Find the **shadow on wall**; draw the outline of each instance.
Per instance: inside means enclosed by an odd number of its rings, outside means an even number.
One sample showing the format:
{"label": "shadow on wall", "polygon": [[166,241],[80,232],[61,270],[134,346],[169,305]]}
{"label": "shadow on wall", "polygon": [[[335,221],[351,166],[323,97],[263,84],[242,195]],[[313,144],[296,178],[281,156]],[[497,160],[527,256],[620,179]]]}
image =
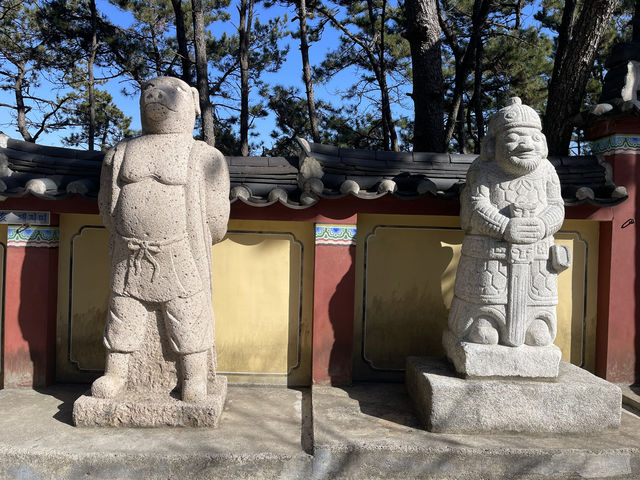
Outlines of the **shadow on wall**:
{"label": "shadow on wall", "polygon": [[354,307],[353,302],[355,290],[355,260],[356,250],[355,245],[348,248],[348,259],[344,259],[344,265],[348,266],[329,302],[329,318],[333,334],[334,341],[329,356],[328,374],[332,385],[344,385],[351,382],[352,372],[353,324]]}
{"label": "shadow on wall", "polygon": [[362,330],[361,358],[366,368],[360,370],[357,380],[402,380],[406,356],[443,356],[442,333],[447,324],[448,311],[453,293],[453,283],[463,235],[460,230],[422,227],[377,227],[367,239],[365,258]]}
{"label": "shadow on wall", "polygon": [[8,315],[10,321],[17,319],[19,328],[5,331],[5,386],[43,386],[53,383],[55,376],[55,342],[57,287],[57,270],[58,248],[36,247],[9,247],[17,249],[8,257],[7,272],[20,272],[19,280],[14,278],[15,283],[7,292],[6,301],[10,310],[17,307],[18,311]]}

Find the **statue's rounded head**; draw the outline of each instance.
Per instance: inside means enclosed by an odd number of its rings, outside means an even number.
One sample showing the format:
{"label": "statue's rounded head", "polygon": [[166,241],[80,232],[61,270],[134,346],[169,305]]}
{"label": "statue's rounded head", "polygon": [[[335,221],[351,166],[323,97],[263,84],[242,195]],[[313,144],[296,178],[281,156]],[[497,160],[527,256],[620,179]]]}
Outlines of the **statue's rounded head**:
{"label": "statue's rounded head", "polygon": [[523,127],[535,128],[541,131],[542,127],[540,118],[535,110],[528,106],[522,104],[520,97],[513,97],[508,99],[504,107],[497,112],[489,121],[489,131],[497,133],[508,128]]}
{"label": "statue's rounded head", "polygon": [[142,86],[140,100],[140,108],[142,128],[145,133],[159,134],[166,133],[191,133],[194,128],[196,115],[200,113],[198,94],[197,90],[178,78],[170,77],[158,77],[148,81]]}
{"label": "statue's rounded head", "polygon": [[535,170],[548,153],[545,136],[542,132],[542,127],[539,115],[531,107],[522,104],[521,98],[513,97],[507,101],[506,106],[499,110],[490,120],[487,135],[483,140],[481,156],[484,160],[494,159],[504,171],[517,175],[522,175]]}

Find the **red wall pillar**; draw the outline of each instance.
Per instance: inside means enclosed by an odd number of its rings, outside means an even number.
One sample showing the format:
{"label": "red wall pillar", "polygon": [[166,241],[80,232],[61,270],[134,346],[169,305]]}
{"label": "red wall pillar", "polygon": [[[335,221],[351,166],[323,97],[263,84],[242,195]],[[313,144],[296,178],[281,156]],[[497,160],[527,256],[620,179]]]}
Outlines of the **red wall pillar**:
{"label": "red wall pillar", "polygon": [[342,221],[348,223],[316,223],[315,246],[314,299],[312,360],[312,376],[314,384],[348,385],[352,379],[352,362],[354,319],[355,273],[355,252],[356,216]]}
{"label": "red wall pillar", "polygon": [[640,331],[638,319],[640,312],[640,229],[640,197],[637,191],[640,178],[640,118],[635,116],[601,120],[585,131],[587,139],[593,141],[593,150],[603,156],[612,167],[614,184],[627,188],[628,199],[612,208],[613,221],[601,223],[600,230],[598,311],[596,349],[596,374],[612,382],[630,384],[637,381],[640,373]]}
{"label": "red wall pillar", "polygon": [[[4,333],[3,359],[4,371],[4,387],[39,387],[53,384],[55,377],[55,358],[57,302],[58,252],[58,226],[28,227],[9,226],[8,233],[5,269]],[[58,220],[57,215],[52,215],[51,222],[57,226]]]}

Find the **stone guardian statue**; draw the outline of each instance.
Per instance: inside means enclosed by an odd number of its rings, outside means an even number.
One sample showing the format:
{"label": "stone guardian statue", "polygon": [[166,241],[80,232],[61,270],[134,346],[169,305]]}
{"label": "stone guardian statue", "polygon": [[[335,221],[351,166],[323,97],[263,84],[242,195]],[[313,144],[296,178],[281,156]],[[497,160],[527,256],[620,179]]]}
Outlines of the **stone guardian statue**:
{"label": "stone guardian statue", "polygon": [[[483,141],[480,157],[473,162],[467,174],[467,183],[461,195],[461,223],[465,233],[447,329],[444,335],[445,351],[460,373],[475,376],[497,376],[552,377],[557,375],[560,352],[553,344],[557,330],[556,307],[558,301],[557,274],[570,265],[569,250],[554,244],[553,236],[563,224],[564,207],[559,180],[555,169],[547,159],[547,147],[538,114],[515,96],[490,121],[487,135]],[[526,347],[520,350],[506,347]]]}
{"label": "stone guardian statue", "polygon": [[92,384],[91,396],[98,399],[117,399],[126,391],[132,355],[141,349],[145,336],[145,320],[150,312],[159,312],[163,320],[168,342],[177,359],[178,384],[182,402],[196,403],[206,401],[208,392],[208,372],[214,352],[211,265],[211,247],[225,236],[229,214],[229,175],[225,158],[217,149],[193,138],[195,118],[200,112],[197,90],[176,78],[160,77],[148,81],[142,88],[140,102],[143,136],[122,141],[107,153],[103,164],[99,197],[100,215],[109,232],[112,262],[111,291],[104,340],[107,351],[105,373]]}

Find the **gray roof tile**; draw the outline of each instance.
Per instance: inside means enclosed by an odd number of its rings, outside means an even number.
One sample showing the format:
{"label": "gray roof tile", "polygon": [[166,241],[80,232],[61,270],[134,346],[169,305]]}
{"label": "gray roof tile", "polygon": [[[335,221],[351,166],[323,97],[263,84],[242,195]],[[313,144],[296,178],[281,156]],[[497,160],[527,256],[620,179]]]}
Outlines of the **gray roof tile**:
{"label": "gray roof tile", "polygon": [[[380,152],[341,148],[298,140],[309,151],[301,153],[301,159],[280,157],[226,157],[229,167],[232,187],[244,187],[249,194],[237,195],[233,192],[230,199],[256,206],[266,206],[279,201],[291,208],[306,208],[316,203],[318,198],[339,198],[349,194],[364,199],[373,199],[388,195],[409,199],[429,195],[447,199],[457,198],[464,181],[467,169],[476,156],[442,153]],[[100,168],[104,153],[38,145],[0,135],[0,145],[6,144],[0,151],[0,196],[19,197],[31,194],[41,198],[58,199],[76,196],[92,199],[97,197]],[[605,168],[595,156],[550,157],[561,179],[563,196],[567,206],[586,202],[599,206],[618,204],[626,198],[625,192],[615,186],[609,177],[609,169]],[[299,162],[304,162],[311,156],[322,170],[321,178],[306,179],[301,176]],[[314,182],[314,193],[306,192],[302,187],[310,181]]]}

